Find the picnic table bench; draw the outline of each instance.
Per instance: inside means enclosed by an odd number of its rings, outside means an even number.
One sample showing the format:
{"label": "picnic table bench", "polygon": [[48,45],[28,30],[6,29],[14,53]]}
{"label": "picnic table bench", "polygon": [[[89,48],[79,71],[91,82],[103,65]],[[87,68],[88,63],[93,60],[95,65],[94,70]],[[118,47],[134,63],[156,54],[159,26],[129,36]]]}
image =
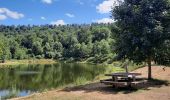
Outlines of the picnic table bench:
{"label": "picnic table bench", "polygon": [[117,73],[105,74],[105,76],[109,76],[113,77],[110,79],[102,80],[99,82],[106,84],[107,85],[111,85],[115,87],[121,87],[128,86],[132,86],[145,82],[140,80],[139,82],[139,78],[136,77],[141,75],[141,73],[131,73],[123,72],[125,73],[121,72],[123,73]]}

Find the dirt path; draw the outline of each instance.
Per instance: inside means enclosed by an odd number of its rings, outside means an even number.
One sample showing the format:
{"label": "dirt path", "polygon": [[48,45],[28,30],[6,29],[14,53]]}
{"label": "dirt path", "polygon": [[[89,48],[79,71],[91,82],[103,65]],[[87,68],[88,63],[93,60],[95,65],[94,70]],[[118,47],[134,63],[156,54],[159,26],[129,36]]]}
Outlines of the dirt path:
{"label": "dirt path", "polygon": [[[92,83],[94,84],[90,84],[82,86],[72,88],[62,89],[64,90],[49,91],[47,92],[34,94],[30,96],[26,97],[18,98],[14,100],[20,100],[24,99],[25,100],[170,100],[170,85],[164,84],[166,85],[156,85],[147,87],[141,90],[126,90],[122,89],[116,90],[115,89],[104,85],[99,83]],[[164,71],[163,68],[163,67],[154,66],[152,67],[153,73],[153,77],[158,79],[170,81],[170,67],[166,67]],[[145,77],[147,76],[147,67],[145,67],[137,70],[134,72],[138,72],[142,73],[142,76]]]}

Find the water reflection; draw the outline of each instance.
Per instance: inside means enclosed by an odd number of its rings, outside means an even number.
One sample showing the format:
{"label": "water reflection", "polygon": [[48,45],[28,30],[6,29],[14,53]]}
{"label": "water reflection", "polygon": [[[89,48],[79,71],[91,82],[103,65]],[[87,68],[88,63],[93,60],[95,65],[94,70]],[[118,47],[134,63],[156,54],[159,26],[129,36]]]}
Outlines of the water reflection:
{"label": "water reflection", "polygon": [[56,88],[63,87],[70,85],[78,85],[84,83],[84,82],[94,80],[96,76],[97,76],[105,72],[106,71],[106,67],[101,65],[80,64],[75,63],[55,63],[57,64],[41,65],[20,65],[13,67],[5,68],[5,67],[0,69],[0,94],[1,98],[6,99],[4,98],[9,98],[17,96],[25,96],[33,92],[42,91],[46,89]]}

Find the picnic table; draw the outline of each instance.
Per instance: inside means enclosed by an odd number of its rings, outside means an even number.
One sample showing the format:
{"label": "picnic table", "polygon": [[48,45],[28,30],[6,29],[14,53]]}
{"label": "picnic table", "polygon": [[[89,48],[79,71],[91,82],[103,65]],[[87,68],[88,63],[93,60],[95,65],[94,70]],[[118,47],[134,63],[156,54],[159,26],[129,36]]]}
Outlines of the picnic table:
{"label": "picnic table", "polygon": [[135,85],[144,81],[140,81],[136,80],[139,79],[136,77],[141,75],[141,73],[134,73],[120,72],[122,73],[117,73],[105,74],[105,76],[109,76],[113,77],[110,79],[102,80],[99,82],[103,83],[107,85],[111,85],[115,87],[131,86]]}
{"label": "picnic table", "polygon": [[140,76],[142,74],[140,73],[128,73],[124,72],[126,73],[115,73],[109,74],[105,74],[105,76],[111,76],[113,80],[113,81],[117,82],[119,78],[120,79],[127,79],[125,80],[130,81],[132,79],[134,81],[136,81],[136,76]]}

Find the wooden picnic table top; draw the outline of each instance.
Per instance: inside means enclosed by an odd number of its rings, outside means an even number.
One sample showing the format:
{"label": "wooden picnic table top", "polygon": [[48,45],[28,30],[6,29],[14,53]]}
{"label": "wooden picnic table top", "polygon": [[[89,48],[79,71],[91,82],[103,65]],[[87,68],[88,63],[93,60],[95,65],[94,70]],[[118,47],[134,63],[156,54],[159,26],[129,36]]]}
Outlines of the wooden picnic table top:
{"label": "wooden picnic table top", "polygon": [[105,74],[105,76],[130,76],[128,75],[136,76],[140,76],[142,74],[140,73],[129,73],[123,72],[121,73],[117,73]]}

